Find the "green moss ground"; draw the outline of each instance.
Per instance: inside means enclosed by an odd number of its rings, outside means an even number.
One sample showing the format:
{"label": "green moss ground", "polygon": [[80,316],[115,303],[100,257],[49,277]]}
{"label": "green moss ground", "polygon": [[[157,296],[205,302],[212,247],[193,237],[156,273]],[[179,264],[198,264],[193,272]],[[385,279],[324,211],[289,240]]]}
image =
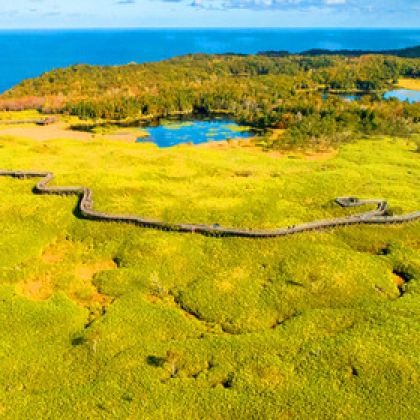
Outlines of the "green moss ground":
{"label": "green moss ground", "polygon": [[[9,418],[236,418],[391,418],[414,419],[419,417],[420,325],[420,223],[382,227],[354,227],[266,240],[215,238],[142,229],[132,226],[85,221],[74,217],[75,197],[33,196],[33,180],[0,179],[1,242],[0,247],[0,417]],[[389,199],[391,206],[406,212],[420,209],[420,160],[413,143],[399,139],[366,139],[346,146],[331,160],[277,159],[260,152],[237,148],[220,150],[184,146],[161,150],[150,144],[89,141],[36,141],[1,137],[0,142],[0,167],[6,169],[35,169],[55,171],[57,185],[86,185],[94,189],[96,209],[112,212],[137,214],[173,222],[218,223],[225,226],[266,227],[281,226],[349,213],[333,204],[335,196],[351,195]]]}

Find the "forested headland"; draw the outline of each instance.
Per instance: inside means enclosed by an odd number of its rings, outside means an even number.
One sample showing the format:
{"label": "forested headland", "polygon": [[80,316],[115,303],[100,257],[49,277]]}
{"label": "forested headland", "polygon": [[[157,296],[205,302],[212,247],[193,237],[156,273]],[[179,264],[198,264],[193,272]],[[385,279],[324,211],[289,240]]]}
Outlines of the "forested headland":
{"label": "forested headland", "polygon": [[[122,66],[101,66],[79,65],[51,71],[37,78],[24,81],[0,97],[0,110],[38,109],[46,113],[66,113],[90,120],[103,120],[127,124],[137,124],[142,121],[161,117],[192,114],[200,115],[227,114],[239,122],[265,130],[284,129],[283,136],[274,139],[268,135],[260,142],[269,148],[334,147],[360,134],[409,135],[417,131],[420,118],[420,105],[382,99],[382,93],[403,78],[419,79],[420,75],[420,58],[399,57],[395,50],[392,55],[369,54],[365,55],[352,54],[336,55],[313,51],[313,55],[260,54],[243,56],[235,54],[213,55],[197,54],[178,57],[157,63],[133,64]],[[351,102],[333,95],[325,97],[324,93],[355,92],[367,94],[363,99]]]}
{"label": "forested headland", "polygon": [[[415,47],[410,47],[401,49],[385,50],[381,50],[377,51],[373,50],[351,49],[334,50],[324,49],[312,49],[301,52],[295,55],[311,56],[328,55],[336,55],[354,57],[359,57],[363,55],[390,55],[399,57],[414,58],[420,58],[420,45]],[[274,56],[287,56],[292,55],[289,51],[264,51],[259,53],[259,55]]]}

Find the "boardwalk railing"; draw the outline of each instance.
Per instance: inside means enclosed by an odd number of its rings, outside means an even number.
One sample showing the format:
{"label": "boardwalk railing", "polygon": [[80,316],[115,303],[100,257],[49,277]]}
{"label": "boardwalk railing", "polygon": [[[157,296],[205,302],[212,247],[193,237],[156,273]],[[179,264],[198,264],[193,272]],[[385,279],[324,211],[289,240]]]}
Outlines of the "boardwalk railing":
{"label": "boardwalk railing", "polygon": [[228,228],[217,225],[193,224],[172,224],[162,221],[127,215],[116,215],[94,211],[93,193],[91,189],[83,186],[47,186],[54,177],[53,173],[49,172],[27,171],[0,171],[0,176],[12,177],[21,179],[32,178],[43,178],[35,185],[34,192],[40,194],[65,195],[74,195],[79,196],[78,210],[82,216],[87,219],[110,222],[128,223],[143,227],[179,232],[196,233],[212,236],[228,236],[258,238],[264,238],[284,236],[309,231],[317,231],[335,227],[362,224],[398,224],[410,222],[420,219],[420,211],[404,215],[386,216],[388,207],[387,201],[379,199],[362,200],[354,197],[342,197],[336,199],[336,203],[342,207],[348,208],[366,205],[377,205],[375,210],[339,218],[316,221],[288,227],[264,230],[237,228]]}

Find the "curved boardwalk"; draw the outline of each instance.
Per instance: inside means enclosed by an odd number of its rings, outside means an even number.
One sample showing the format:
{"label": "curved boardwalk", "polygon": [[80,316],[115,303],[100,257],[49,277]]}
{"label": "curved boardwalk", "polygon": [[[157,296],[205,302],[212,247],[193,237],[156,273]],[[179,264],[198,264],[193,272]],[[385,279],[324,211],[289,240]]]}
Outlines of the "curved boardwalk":
{"label": "curved boardwalk", "polygon": [[122,215],[114,215],[100,212],[93,210],[93,194],[91,189],[83,186],[75,186],[51,187],[47,186],[54,176],[52,172],[20,171],[0,171],[0,176],[12,177],[21,179],[32,178],[43,178],[35,185],[34,192],[40,194],[65,195],[75,195],[79,197],[78,210],[85,219],[111,222],[130,223],[138,226],[178,232],[198,233],[206,235],[260,238],[277,237],[309,231],[321,230],[329,228],[359,224],[400,224],[420,219],[420,211],[400,216],[385,216],[388,205],[386,201],[378,199],[362,200],[351,197],[336,198],[336,203],[343,207],[355,207],[370,204],[377,205],[375,210],[346,217],[317,221],[283,228],[264,230],[256,230],[236,228],[227,228],[216,225],[192,224],[172,224],[157,220],[146,219],[138,216]]}

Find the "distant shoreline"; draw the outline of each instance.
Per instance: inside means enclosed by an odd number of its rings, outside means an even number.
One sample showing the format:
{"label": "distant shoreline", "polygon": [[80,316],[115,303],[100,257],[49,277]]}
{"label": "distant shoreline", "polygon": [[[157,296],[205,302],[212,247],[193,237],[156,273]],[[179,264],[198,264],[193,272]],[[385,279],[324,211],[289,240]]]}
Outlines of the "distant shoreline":
{"label": "distant shoreline", "polygon": [[[133,28],[32,28],[8,28],[0,29],[0,48],[2,52],[0,59],[0,92],[4,92],[23,80],[36,77],[52,69],[63,68],[80,63],[92,65],[121,65],[132,62],[141,63],[156,62],[187,54],[205,53],[210,54],[223,54],[231,51],[240,54],[256,54],[262,51],[300,53],[313,49],[319,49],[336,53],[341,50],[375,52],[412,48],[420,44],[420,28],[282,28],[152,28]],[[74,47],[83,44],[83,49]]]}
{"label": "distant shoreline", "polygon": [[261,55],[271,57],[283,57],[295,55],[300,56],[310,56],[333,55],[337,55],[349,57],[359,57],[363,55],[388,55],[409,58],[420,58],[420,44],[415,46],[406,48],[386,50],[343,49],[311,49],[296,53],[294,53],[287,51],[265,51],[259,52],[255,55]]}

